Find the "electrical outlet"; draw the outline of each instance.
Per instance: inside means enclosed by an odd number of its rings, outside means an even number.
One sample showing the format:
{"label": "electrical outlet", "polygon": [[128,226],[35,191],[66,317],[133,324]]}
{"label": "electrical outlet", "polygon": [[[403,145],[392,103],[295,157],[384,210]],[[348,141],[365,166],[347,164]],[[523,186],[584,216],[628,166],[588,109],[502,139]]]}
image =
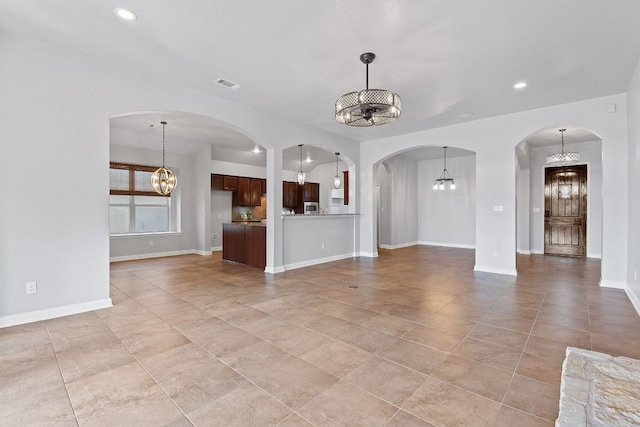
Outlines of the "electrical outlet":
{"label": "electrical outlet", "polygon": [[322,243],[321,245],[321,249],[324,250],[325,248],[325,243]]}
{"label": "electrical outlet", "polygon": [[498,256],[498,253],[495,249],[492,253],[493,256],[496,257]]}
{"label": "electrical outlet", "polygon": [[154,244],[153,240],[150,240],[149,242],[149,246],[153,246]]}
{"label": "electrical outlet", "polygon": [[217,239],[218,238],[218,234],[217,233],[213,233],[213,239]]}
{"label": "electrical outlet", "polygon": [[37,293],[37,282],[35,281],[31,282],[27,282],[26,285],[26,294],[33,294]]}

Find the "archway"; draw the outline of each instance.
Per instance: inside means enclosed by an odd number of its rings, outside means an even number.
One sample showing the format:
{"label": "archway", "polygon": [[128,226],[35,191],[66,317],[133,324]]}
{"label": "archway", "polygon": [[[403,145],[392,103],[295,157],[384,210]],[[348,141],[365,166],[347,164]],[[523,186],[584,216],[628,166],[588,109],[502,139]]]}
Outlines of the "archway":
{"label": "archway", "polygon": [[[266,170],[266,151],[246,132],[228,123],[204,115],[175,111],[136,111],[134,112],[110,115],[110,161],[148,165],[157,165],[161,162],[162,138],[161,120],[166,122],[166,164],[175,170],[178,176],[178,185],[169,202],[170,227],[150,233],[133,230],[122,236],[110,236],[110,259],[118,260],[171,255],[193,252],[208,256],[214,248],[221,247],[221,222],[231,221],[231,198],[228,194],[228,216],[222,214],[223,208],[213,206],[210,179],[212,173],[243,175],[236,165],[241,164],[245,169],[258,168]],[[133,205],[128,211],[139,209]]]}
{"label": "archway", "polygon": [[474,248],[476,231],[475,202],[475,153],[469,150],[453,147],[447,147],[447,169],[454,179],[456,186],[455,190],[448,189],[443,191],[433,189],[434,180],[443,173],[444,149],[439,146],[421,146],[395,153],[377,162],[374,170],[375,184],[376,227],[374,239],[379,240],[378,246],[385,249],[393,249],[420,244],[464,248]]}
{"label": "archway", "polygon": [[[602,153],[602,138],[594,132],[584,127],[571,125],[555,125],[539,129],[528,136],[516,146],[516,197],[517,201],[516,216],[517,251],[521,254],[544,254],[545,196],[544,181],[545,169],[551,166],[576,165],[586,165],[587,173],[586,256],[592,258],[602,258],[603,200],[602,184],[603,180]],[[566,129],[564,133],[565,152],[576,152],[580,154],[580,161],[565,163],[547,164],[545,160],[546,156],[561,152],[561,135],[558,129]]]}

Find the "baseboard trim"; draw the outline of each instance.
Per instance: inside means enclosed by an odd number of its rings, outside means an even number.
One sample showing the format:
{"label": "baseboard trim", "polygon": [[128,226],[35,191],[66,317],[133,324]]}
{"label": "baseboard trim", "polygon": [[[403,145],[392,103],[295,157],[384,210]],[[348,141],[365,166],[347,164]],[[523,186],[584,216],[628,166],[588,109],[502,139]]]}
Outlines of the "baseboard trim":
{"label": "baseboard trim", "polygon": [[617,289],[624,290],[626,294],[639,316],[640,316],[640,296],[638,295],[630,289],[627,282],[620,281],[616,281],[601,279],[600,282],[600,286],[604,288]]}
{"label": "baseboard trim", "polygon": [[591,254],[587,254],[587,258],[601,259],[602,258],[601,254],[593,253],[589,253]]}
{"label": "baseboard trim", "polygon": [[544,255],[544,251],[542,250],[530,250],[530,253],[533,254],[540,255]]}
{"label": "baseboard trim", "polygon": [[222,246],[218,246],[216,247],[211,247],[211,252],[215,252],[222,251],[223,247]]}
{"label": "baseboard trim", "polygon": [[336,261],[344,259],[356,257],[356,253],[349,253],[345,254],[316,259],[283,265],[285,270],[291,270],[305,267],[324,263]]}
{"label": "baseboard trim", "polygon": [[174,256],[193,254],[202,255],[204,256],[211,255],[211,251],[201,251],[193,249],[188,250],[171,251],[152,253],[131,255],[127,256],[119,256],[110,258],[110,262],[118,262],[134,260],[138,260],[156,258]]}
{"label": "baseboard trim", "polygon": [[526,250],[518,249],[517,252],[518,254],[525,255],[530,255],[531,253],[531,251],[530,250]]}
{"label": "baseboard trim", "polygon": [[285,272],[285,268],[282,266],[274,267],[266,266],[265,269],[265,273],[274,274]]}
{"label": "baseboard trim", "polygon": [[621,289],[626,290],[626,283],[622,281],[618,281],[606,280],[601,278],[599,285],[606,288]]}
{"label": "baseboard trim", "polygon": [[374,258],[379,256],[377,252],[367,252],[361,251],[354,255],[356,256],[365,257]]}
{"label": "baseboard trim", "polygon": [[640,316],[640,297],[629,288],[628,284],[626,284],[624,290],[631,302],[639,316]]}
{"label": "baseboard trim", "polygon": [[474,267],[474,271],[481,272],[491,273],[496,274],[508,275],[513,276],[517,276],[517,271],[514,269],[506,269],[483,266],[475,265]]}
{"label": "baseboard trim", "polygon": [[105,299],[97,300],[88,302],[70,305],[35,311],[8,316],[0,317],[0,328],[8,327],[18,325],[72,315],[110,307],[114,306],[110,298]]}
{"label": "baseboard trim", "polygon": [[417,244],[430,246],[449,247],[454,248],[471,249],[475,249],[475,245],[460,244],[441,242],[440,242],[421,241]]}
{"label": "baseboard trim", "polygon": [[415,246],[419,244],[419,242],[406,242],[408,243],[404,243],[393,245],[380,244],[378,245],[380,248],[393,250],[394,249],[404,248],[406,247]]}

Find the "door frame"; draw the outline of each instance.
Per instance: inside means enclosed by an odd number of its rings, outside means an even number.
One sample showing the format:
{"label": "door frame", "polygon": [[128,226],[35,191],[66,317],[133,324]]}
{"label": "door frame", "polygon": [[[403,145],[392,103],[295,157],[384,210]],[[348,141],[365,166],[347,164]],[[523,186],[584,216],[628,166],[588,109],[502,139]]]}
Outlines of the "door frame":
{"label": "door frame", "polygon": [[545,227],[544,223],[545,199],[546,177],[546,169],[556,167],[571,166],[586,165],[587,171],[587,205],[586,234],[586,251],[585,258],[591,258],[591,232],[590,228],[592,215],[591,212],[591,167],[589,161],[585,161],[581,162],[573,162],[565,164],[556,164],[548,165],[546,164],[542,166],[542,177],[541,175],[542,184],[541,188],[542,194],[542,203],[540,215],[541,231],[541,240],[543,244],[542,254],[544,254],[544,239]]}

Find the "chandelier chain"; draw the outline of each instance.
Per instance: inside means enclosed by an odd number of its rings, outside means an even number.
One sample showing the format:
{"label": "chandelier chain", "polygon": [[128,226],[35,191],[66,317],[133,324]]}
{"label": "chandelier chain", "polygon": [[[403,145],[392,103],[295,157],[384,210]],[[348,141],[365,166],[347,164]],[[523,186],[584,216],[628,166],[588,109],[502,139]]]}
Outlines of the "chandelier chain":
{"label": "chandelier chain", "polygon": [[163,127],[163,160],[162,167],[165,168],[165,128],[167,124],[167,122],[163,121],[161,123]]}

